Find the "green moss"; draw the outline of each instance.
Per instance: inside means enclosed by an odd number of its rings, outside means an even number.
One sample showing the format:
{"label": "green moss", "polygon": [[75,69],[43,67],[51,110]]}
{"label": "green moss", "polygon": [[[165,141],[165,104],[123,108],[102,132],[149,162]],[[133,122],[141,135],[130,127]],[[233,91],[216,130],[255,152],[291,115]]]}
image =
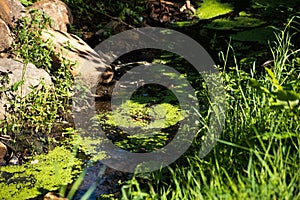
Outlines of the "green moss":
{"label": "green moss", "polygon": [[26,199],[33,198],[46,192],[52,190],[56,190],[62,185],[66,185],[72,182],[75,175],[79,173],[80,167],[82,164],[82,162],[73,156],[72,152],[71,152],[63,147],[58,147],[46,155],[39,155],[34,157],[34,160],[39,161],[35,164],[27,163],[21,166],[9,166],[1,167],[0,180],[0,198],[12,200],[17,199]]}
{"label": "green moss", "polygon": [[217,0],[203,0],[203,2],[198,5],[200,6],[197,10],[197,16],[201,19],[209,19],[222,15],[226,14],[233,11],[233,7],[231,4],[225,3],[221,3]]}

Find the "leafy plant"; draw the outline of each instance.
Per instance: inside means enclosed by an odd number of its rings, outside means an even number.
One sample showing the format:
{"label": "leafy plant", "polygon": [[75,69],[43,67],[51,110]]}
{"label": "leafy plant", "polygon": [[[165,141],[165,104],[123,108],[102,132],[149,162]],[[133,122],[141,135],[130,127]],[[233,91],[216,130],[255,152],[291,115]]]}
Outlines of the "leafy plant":
{"label": "leafy plant", "polygon": [[53,46],[51,40],[43,41],[42,37],[42,31],[48,27],[52,27],[52,23],[51,19],[42,12],[37,10],[29,10],[30,17],[24,17],[20,19],[17,23],[16,27],[13,31],[16,36],[16,38],[13,44],[13,51],[17,57],[21,57],[23,59],[25,64],[29,63],[29,62],[33,63],[37,67],[45,69],[49,72],[52,67],[52,58],[56,53],[50,48]]}
{"label": "leafy plant", "polygon": [[[0,121],[0,132],[11,137],[10,145],[15,148],[18,153],[27,150],[27,156],[34,154],[39,154],[52,147],[57,142],[55,138],[61,138],[60,133],[65,126],[70,114],[71,104],[73,78],[68,69],[75,63],[63,58],[60,66],[54,67],[52,57],[58,55],[54,52],[51,40],[44,41],[41,39],[42,31],[51,25],[51,21],[47,16],[37,11],[30,11],[31,18],[25,17],[20,19],[14,31],[17,37],[13,46],[13,51],[20,60],[24,63],[23,72],[23,80],[16,83],[9,88],[5,87],[1,94],[6,95],[10,105],[6,107],[8,114],[5,119]],[[27,63],[33,63],[38,67],[42,68],[48,71],[52,79],[53,84],[47,87],[42,81],[35,87],[30,88],[31,92],[25,97],[16,92],[23,83]]]}
{"label": "leafy plant", "polygon": [[26,6],[30,6],[35,2],[37,1],[33,0],[20,0],[20,2],[21,2],[23,6],[28,7]]}

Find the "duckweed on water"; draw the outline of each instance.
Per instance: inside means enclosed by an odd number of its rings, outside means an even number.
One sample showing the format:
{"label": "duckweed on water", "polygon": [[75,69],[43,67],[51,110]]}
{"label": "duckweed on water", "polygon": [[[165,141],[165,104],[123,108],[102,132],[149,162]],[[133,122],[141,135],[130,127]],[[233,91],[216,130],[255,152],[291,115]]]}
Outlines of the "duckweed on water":
{"label": "duckweed on water", "polygon": [[132,101],[127,101],[119,108],[113,112],[108,114],[105,123],[114,126],[118,126],[122,125],[122,127],[129,128],[143,127],[150,128],[166,128],[176,124],[183,119],[185,115],[183,111],[177,106],[172,105],[168,103],[163,103],[155,105],[149,106],[146,103],[142,104]]}
{"label": "duckweed on water", "polygon": [[115,139],[115,145],[130,151],[137,152],[141,150],[146,151],[151,151],[162,147],[167,144],[170,139],[172,138],[178,127],[178,123],[184,119],[187,115],[186,111],[181,110],[179,106],[164,102],[165,103],[156,104],[152,105],[148,103],[140,103],[130,100],[125,102],[118,108],[114,111],[103,114],[99,114],[98,117],[103,128],[110,135],[118,135]]}
{"label": "duckweed on water", "polygon": [[62,185],[66,185],[71,183],[73,179],[80,171],[82,163],[79,159],[75,158],[72,152],[63,147],[57,147],[46,155],[39,155],[34,157],[34,160],[39,161],[35,164],[27,163],[23,165],[19,166],[7,166],[1,167],[0,178],[0,198],[3,199],[15,200],[33,198],[39,195],[41,195],[49,191],[57,190]]}

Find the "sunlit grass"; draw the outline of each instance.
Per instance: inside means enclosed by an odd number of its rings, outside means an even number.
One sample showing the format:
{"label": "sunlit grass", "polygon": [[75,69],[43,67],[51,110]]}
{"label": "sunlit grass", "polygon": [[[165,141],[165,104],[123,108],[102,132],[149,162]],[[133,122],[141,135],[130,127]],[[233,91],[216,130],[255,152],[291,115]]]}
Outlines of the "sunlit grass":
{"label": "sunlit grass", "polygon": [[[226,60],[235,53],[229,44],[228,51],[220,54],[225,66],[221,74],[225,83],[226,96],[228,110],[226,116],[226,124],[216,146],[212,152],[203,159],[198,157],[197,147],[202,144],[196,140],[191,150],[174,164],[169,167],[146,175],[137,175],[122,188],[123,199],[211,199],[300,199],[300,147],[299,99],[294,107],[280,106],[274,106],[273,102],[279,101],[273,77],[264,70],[264,74],[258,75],[254,62],[250,72],[246,72],[236,63],[231,67]],[[267,71],[272,71],[277,78],[279,83],[284,85],[285,90],[297,95],[299,91],[299,70],[296,63],[299,55],[290,42],[291,38],[287,29],[277,35],[277,41],[271,47],[275,63]],[[260,87],[251,85],[254,79]],[[286,84],[290,86],[287,90]],[[286,99],[287,104],[290,99]]]}

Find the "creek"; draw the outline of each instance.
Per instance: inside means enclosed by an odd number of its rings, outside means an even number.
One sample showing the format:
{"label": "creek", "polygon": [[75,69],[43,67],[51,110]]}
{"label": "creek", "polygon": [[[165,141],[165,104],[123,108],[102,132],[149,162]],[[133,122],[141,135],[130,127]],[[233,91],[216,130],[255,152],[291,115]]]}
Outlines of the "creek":
{"label": "creek", "polygon": [[[258,8],[248,5],[244,5],[238,8],[219,1],[204,1],[199,8],[198,15],[201,19],[196,19],[176,14],[174,8],[170,8],[174,17],[172,18],[162,18],[167,21],[161,21],[155,15],[151,16],[143,16],[147,21],[147,25],[164,27],[174,29],[187,35],[197,41],[211,56],[217,65],[223,66],[229,45],[233,47],[234,53],[231,49],[229,52],[235,56],[236,60],[231,59],[227,60],[227,66],[234,66],[234,62],[238,62],[239,65],[249,70],[254,64],[260,66],[266,61],[272,58],[269,52],[268,41],[274,40],[274,30],[271,26],[281,27],[286,22],[281,20],[277,12],[282,12],[282,8],[275,5],[269,5],[264,7]],[[130,70],[132,66],[128,65],[117,69],[114,79],[110,84],[99,85],[97,95],[101,96],[96,98],[96,108],[100,117],[100,122],[106,131],[108,138],[112,140],[115,145],[133,152],[148,152],[158,149],[171,141],[176,133],[179,119],[176,119],[172,122],[151,141],[144,139],[140,142],[137,138],[127,137],[131,134],[122,132],[110,117],[114,115],[111,113],[110,102],[114,86],[118,82],[119,78]],[[89,199],[95,199],[102,194],[114,194],[115,197],[120,197],[122,184],[131,178],[133,174],[119,171],[107,167],[98,160],[87,167],[87,173],[76,193],[75,199],[80,199],[92,186],[96,187]],[[186,61],[178,56],[166,52],[149,49],[142,51],[137,51],[123,56],[114,63],[117,65],[138,62],[146,62],[151,63],[156,62],[165,63],[172,66],[180,72],[189,75],[189,79],[192,85],[197,91],[201,90],[199,78],[197,74]],[[135,97],[146,97],[149,99],[143,100],[136,98],[131,104],[127,104],[128,108],[136,108],[131,110],[134,114],[132,121],[146,124],[152,121],[142,110],[154,104],[153,100],[162,103],[169,103],[176,106],[178,103],[166,88],[162,88],[155,85],[151,85],[148,87],[142,87],[135,95]],[[107,33],[116,34],[121,30],[128,29],[127,25],[119,23],[118,26],[104,31],[94,31],[87,40],[91,47],[97,46],[99,42],[107,38],[107,35],[98,33]],[[24,182],[23,179],[32,181],[33,186],[36,182],[32,177],[37,174],[30,174],[29,178],[19,178],[14,180]],[[12,172],[6,172],[5,175],[8,180],[13,174],[19,173],[12,170]],[[89,156],[83,155],[82,161],[88,164]],[[291,6],[290,10],[283,12],[285,16],[291,14],[291,9],[296,9]],[[74,180],[64,180],[64,183],[70,185]],[[176,114],[175,107],[168,107],[169,110]],[[54,157],[64,159],[63,155],[58,153]],[[58,160],[57,166],[65,167],[66,163],[61,164]],[[139,108],[138,104],[144,104],[148,106]],[[36,146],[44,147],[44,144],[37,143]],[[41,186],[42,190],[47,190],[47,186]],[[36,152],[43,153],[43,149],[40,149]],[[36,171],[44,169],[39,166]],[[175,21],[182,17],[183,21]],[[46,162],[46,166],[53,164]],[[39,194],[37,191],[32,197]],[[43,177],[38,180],[48,179]],[[83,165],[78,161],[77,165]]]}

